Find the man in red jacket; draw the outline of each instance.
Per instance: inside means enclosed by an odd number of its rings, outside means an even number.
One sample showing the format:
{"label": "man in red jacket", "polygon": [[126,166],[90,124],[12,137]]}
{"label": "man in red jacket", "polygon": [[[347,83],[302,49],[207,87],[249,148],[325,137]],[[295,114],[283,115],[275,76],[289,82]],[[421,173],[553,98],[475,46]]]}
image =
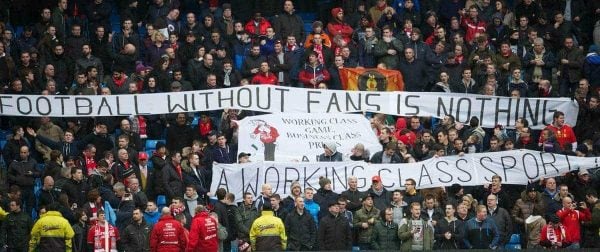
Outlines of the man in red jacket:
{"label": "man in red jacket", "polygon": [[196,214],[193,219],[191,225],[189,240],[186,251],[189,252],[217,252],[219,249],[219,242],[217,233],[218,231],[218,221],[209,214],[204,206],[200,205],[195,208]]}
{"label": "man in red jacket", "polygon": [[581,202],[578,204],[571,199],[571,197],[567,196],[562,199],[563,208],[557,211],[556,215],[560,218],[562,224],[563,224],[566,231],[566,242],[572,244],[566,248],[570,249],[580,249],[581,231],[581,222],[587,221],[591,221],[591,214],[585,202]]}
{"label": "man in red jacket", "polygon": [[264,61],[260,64],[259,72],[252,78],[251,84],[264,84],[277,85],[278,83],[278,79],[276,75],[271,72],[270,73],[270,68],[268,62]]}
{"label": "man in red jacket", "polygon": [[174,219],[169,208],[168,207],[164,207],[161,212],[161,217],[158,222],[154,225],[150,237],[150,250],[153,252],[177,252],[184,251],[186,247],[187,242],[184,228],[180,222]]}

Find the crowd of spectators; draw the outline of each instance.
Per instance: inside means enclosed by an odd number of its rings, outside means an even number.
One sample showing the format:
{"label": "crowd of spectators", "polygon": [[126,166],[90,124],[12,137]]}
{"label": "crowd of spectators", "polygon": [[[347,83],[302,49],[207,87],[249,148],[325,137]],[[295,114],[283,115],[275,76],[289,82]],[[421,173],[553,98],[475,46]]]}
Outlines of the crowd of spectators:
{"label": "crowd of spectators", "polygon": [[[482,128],[477,117],[460,123],[450,114],[441,119],[370,114],[371,125],[384,150],[373,154],[358,142],[348,159],[376,163],[408,163],[446,156],[523,149],[586,157],[600,155],[600,1],[576,0],[241,0],[92,0],[24,1],[0,1],[0,95],[105,95],[174,92],[269,84],[304,88],[343,89],[339,69],[353,67],[400,70],[406,92],[442,92],[519,97],[570,97],[579,104],[577,125],[566,125],[563,112],[555,111],[552,123],[541,130],[531,128],[526,118],[517,118],[514,128]],[[489,185],[466,187],[456,184],[443,188],[418,190],[413,178],[406,179],[401,188],[385,189],[381,176],[373,176],[366,192],[358,190],[356,177],[348,179],[348,190],[338,194],[332,191],[330,179],[319,178],[320,188],[303,188],[300,183],[292,183],[290,196],[273,194],[271,185],[263,185],[259,196],[246,192],[241,200],[223,189],[211,191],[213,163],[250,163],[251,155],[237,152],[237,121],[257,112],[231,109],[190,114],[140,115],[125,117],[38,118],[0,115],[2,177],[0,200],[0,250],[17,251],[190,251],[271,250],[351,250],[353,246],[365,250],[495,249],[518,244],[524,248],[600,248],[600,203],[598,197],[600,174],[592,167],[521,185],[503,184],[501,176],[493,176]],[[319,161],[343,161],[334,143],[325,143]]]}

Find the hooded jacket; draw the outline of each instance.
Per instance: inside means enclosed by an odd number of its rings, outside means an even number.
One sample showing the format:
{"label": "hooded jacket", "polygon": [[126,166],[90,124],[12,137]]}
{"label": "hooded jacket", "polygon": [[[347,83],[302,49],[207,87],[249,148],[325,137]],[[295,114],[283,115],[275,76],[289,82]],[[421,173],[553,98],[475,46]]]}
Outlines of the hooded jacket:
{"label": "hooded jacket", "polygon": [[200,213],[199,213],[193,218],[190,230],[189,239],[186,251],[193,252],[199,251],[213,252],[217,252],[219,249],[219,240],[217,234],[218,225],[216,220],[205,211]]}
{"label": "hooded jacket", "polygon": [[279,251],[286,250],[287,238],[284,225],[280,218],[274,216],[272,211],[267,211],[263,210],[261,217],[257,218],[252,225],[249,235],[251,244],[254,251]]}
{"label": "hooded jacket", "polygon": [[177,252],[184,251],[187,244],[187,240],[185,236],[185,230],[181,224],[170,215],[162,216],[157,224],[153,227],[150,238],[150,247],[151,251],[170,252]]}
{"label": "hooded jacket", "polygon": [[29,251],[64,251],[68,252],[72,251],[72,239],[74,235],[74,231],[68,221],[57,211],[48,211],[46,214],[42,215],[40,219],[35,223],[31,231],[31,238],[29,242]]}
{"label": "hooded jacket", "polygon": [[327,25],[327,29],[329,32],[332,38],[334,38],[339,35],[347,44],[350,43],[353,31],[352,27],[348,24],[343,22],[343,20],[339,20],[337,17],[338,14],[343,11],[342,8],[339,7],[331,9],[331,13],[332,17],[331,22]]}

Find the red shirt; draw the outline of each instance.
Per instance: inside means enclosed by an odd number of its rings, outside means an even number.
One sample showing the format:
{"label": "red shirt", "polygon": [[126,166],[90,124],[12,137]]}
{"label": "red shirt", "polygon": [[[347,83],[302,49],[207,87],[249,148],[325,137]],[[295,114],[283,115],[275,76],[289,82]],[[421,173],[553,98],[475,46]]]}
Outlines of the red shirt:
{"label": "red shirt", "polygon": [[276,75],[272,73],[268,72],[267,73],[259,72],[253,77],[251,83],[254,84],[264,84],[277,85],[278,83],[278,79]]}
{"label": "red shirt", "polygon": [[560,146],[560,147],[564,149],[565,144],[568,143],[573,143],[577,142],[575,134],[572,128],[569,126],[565,124],[561,127],[559,128],[555,126],[551,124],[545,127],[550,130],[554,133],[556,139]]}
{"label": "red shirt", "polygon": [[591,214],[589,208],[581,210],[577,210],[562,208],[556,213],[564,227],[566,231],[566,241],[570,243],[576,243],[580,242],[581,238],[581,228],[580,223],[584,221],[591,221]]}

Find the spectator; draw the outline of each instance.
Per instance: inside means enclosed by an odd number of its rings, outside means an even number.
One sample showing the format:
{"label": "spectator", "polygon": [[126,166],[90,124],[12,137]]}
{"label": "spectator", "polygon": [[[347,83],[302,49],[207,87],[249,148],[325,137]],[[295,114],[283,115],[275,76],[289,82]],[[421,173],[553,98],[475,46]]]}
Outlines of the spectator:
{"label": "spectator", "polygon": [[172,154],[170,158],[170,162],[168,162],[163,169],[163,184],[166,185],[166,195],[168,199],[173,199],[180,196],[184,194],[184,184],[181,163],[182,158],[181,153],[177,151]]}
{"label": "spectator", "polygon": [[272,208],[269,201],[263,205],[261,216],[256,219],[251,226],[249,235],[251,244],[253,250],[257,251],[286,250],[287,239],[285,227],[281,220],[273,215]]}
{"label": "spectator", "polygon": [[8,167],[8,179],[9,185],[17,185],[21,189],[24,206],[23,208],[26,213],[31,213],[36,201],[34,190],[34,182],[35,178],[39,178],[41,175],[37,168],[37,163],[30,155],[29,149],[26,145],[19,148],[19,158],[10,163]]}
{"label": "spectator", "polygon": [[445,216],[441,218],[436,226],[435,231],[435,237],[436,239],[434,247],[438,249],[460,249],[463,243],[462,241],[464,237],[464,222],[460,220],[455,217],[456,208],[454,204],[446,204],[445,209]]}
{"label": "spectator", "polygon": [[487,208],[483,205],[479,205],[477,208],[477,215],[465,223],[465,241],[466,248],[471,249],[497,249],[499,245],[500,239],[500,234],[494,220],[491,218],[487,218]]}
{"label": "spectator", "polygon": [[288,236],[288,250],[296,251],[311,250],[316,247],[316,241],[317,227],[311,215],[305,211],[304,204],[304,200],[301,196],[295,199],[295,206],[286,217],[285,223],[287,238]]}
{"label": "spectator", "polygon": [[582,50],[575,46],[573,38],[569,37],[565,37],[563,41],[564,42],[563,46],[559,51],[557,55],[557,59],[558,63],[557,70],[560,71],[559,80],[559,92],[561,97],[569,97],[573,95],[576,87],[576,83],[581,79],[581,68],[582,68],[585,56]]}
{"label": "spectator", "polygon": [[158,222],[154,226],[151,232],[150,239],[150,251],[154,252],[161,251],[170,252],[181,251],[185,250],[187,244],[187,240],[184,234],[185,230],[179,221],[176,221],[172,215],[170,210],[168,207],[164,207],[161,212],[161,216]]}
{"label": "spectator", "polygon": [[430,250],[433,248],[434,238],[434,234],[433,227],[425,219],[421,218],[421,207],[419,203],[415,202],[410,204],[410,210],[411,214],[409,218],[403,219],[399,228],[398,235],[402,242],[401,251],[421,250]]}
{"label": "spectator", "polygon": [[507,210],[498,206],[497,195],[490,194],[487,198],[487,202],[486,206],[487,206],[488,217],[493,219],[497,226],[500,238],[497,246],[503,247],[510,241],[513,230],[513,226],[510,214]]}
{"label": "spectator", "polygon": [[4,244],[8,250],[15,251],[27,251],[30,231],[33,226],[33,222],[29,214],[21,209],[21,204],[19,200],[11,200],[9,204],[10,212],[6,217],[6,219],[2,222],[2,226],[0,231],[0,235],[2,235],[0,239],[0,243]]}
{"label": "spectator", "polygon": [[257,209],[253,203],[253,197],[252,193],[246,192],[243,197],[243,201],[238,208],[238,211],[236,211],[235,220],[237,227],[237,238],[242,240],[249,241],[249,234],[251,226],[255,219],[259,217],[259,213]]}
{"label": "spectator", "polygon": [[561,222],[559,218],[556,214],[550,214],[545,218],[548,220],[548,224],[543,226],[540,235],[540,245],[546,248],[556,249],[567,248],[570,244],[566,237],[566,231],[565,227]]}
{"label": "spectator", "polygon": [[[67,251],[72,249],[72,239],[74,235],[74,232],[69,223],[57,210],[58,204],[52,204],[46,207],[47,211],[33,226],[31,233],[31,238],[29,241],[29,251],[39,250],[40,251]],[[51,229],[44,227],[55,227]],[[61,237],[58,240],[57,237]]]}
{"label": "spectator", "polygon": [[120,240],[119,231],[117,228],[106,221],[106,215],[103,209],[97,212],[98,219],[96,224],[89,229],[87,240],[88,246],[96,250],[117,251],[117,242]]}
{"label": "spectator", "polygon": [[189,242],[187,245],[186,251],[204,251],[215,252],[219,251],[219,238],[217,237],[218,227],[218,220],[215,218],[209,215],[208,211],[206,211],[204,206],[200,205],[194,209],[199,212],[195,216],[192,222],[189,236],[190,238]]}
{"label": "spectator", "polygon": [[329,208],[329,214],[322,218],[321,223],[318,229],[318,242],[320,250],[350,250],[352,246],[352,235],[351,228],[348,224],[347,219],[343,216],[339,214],[339,207],[337,201],[329,203],[328,210]]}
{"label": "spectator", "polygon": [[371,244],[373,229],[376,222],[380,221],[380,210],[375,207],[373,197],[371,194],[366,194],[363,199],[363,206],[356,213],[353,220],[353,226],[358,229],[358,244],[360,248],[364,250],[368,250],[372,249]]}
{"label": "spectator", "polygon": [[150,233],[152,228],[144,219],[143,213],[140,208],[136,208],[133,212],[132,218],[132,222],[123,230],[121,239],[120,241],[122,246],[125,251],[150,251],[149,243]]}
{"label": "spectator", "polygon": [[393,222],[393,216],[394,214],[392,208],[387,208],[381,212],[382,214],[381,220],[377,221],[374,226],[372,234],[371,248],[375,250],[392,250],[396,249],[400,247],[401,242],[398,236],[398,227],[400,226]]}
{"label": "spectator", "polygon": [[581,240],[581,222],[590,221],[591,219],[591,214],[589,208],[587,208],[587,204],[583,201],[579,203],[575,202],[572,198],[567,196],[567,197],[562,198],[562,208],[557,211],[556,215],[560,218],[560,222],[563,224],[567,235],[564,242],[569,244],[566,248],[573,249],[579,249]]}

